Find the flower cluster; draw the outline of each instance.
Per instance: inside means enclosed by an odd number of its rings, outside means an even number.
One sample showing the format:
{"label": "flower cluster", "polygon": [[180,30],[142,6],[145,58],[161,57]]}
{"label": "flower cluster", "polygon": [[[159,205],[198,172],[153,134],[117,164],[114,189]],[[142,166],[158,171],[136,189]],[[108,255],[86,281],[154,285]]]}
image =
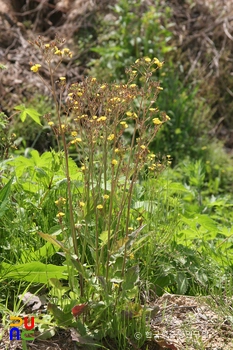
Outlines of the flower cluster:
{"label": "flower cluster", "polygon": [[[170,164],[171,160],[169,155],[164,161],[151,152],[150,145],[163,124],[170,120],[166,113],[160,111],[156,105],[156,100],[162,89],[160,82],[156,81],[153,73],[162,68],[163,63],[157,58],[144,57],[136,61],[128,71],[130,80],[126,83],[115,83],[111,84],[98,82],[95,77],[86,77],[80,82],[69,84],[68,78],[61,76],[53,86],[59,87],[61,97],[66,101],[62,108],[57,108],[57,121],[47,118],[48,124],[54,131],[58,140],[62,140],[63,144],[64,154],[68,157],[69,152],[76,155],[79,163],[79,180],[85,184],[75,203],[75,212],[85,221],[86,215],[94,215],[98,219],[95,227],[96,245],[99,241],[98,234],[99,221],[103,220],[103,232],[108,232],[110,238],[110,229],[106,231],[106,227],[113,220],[117,221],[116,235],[126,227],[127,234],[144,222],[143,212],[131,215],[129,211],[130,205],[125,205],[131,198],[133,188],[139,176],[154,176],[164,168],[164,164]],[[39,40],[37,44],[41,49],[45,60],[52,69],[60,64],[63,58],[71,58],[72,54],[68,48],[62,48],[63,42],[55,41],[47,44]],[[65,201],[61,198],[56,201],[58,208],[57,218],[62,225],[68,211],[64,211]],[[35,73],[40,74],[41,65],[37,63],[30,68]],[[130,217],[126,222],[125,216]]]}

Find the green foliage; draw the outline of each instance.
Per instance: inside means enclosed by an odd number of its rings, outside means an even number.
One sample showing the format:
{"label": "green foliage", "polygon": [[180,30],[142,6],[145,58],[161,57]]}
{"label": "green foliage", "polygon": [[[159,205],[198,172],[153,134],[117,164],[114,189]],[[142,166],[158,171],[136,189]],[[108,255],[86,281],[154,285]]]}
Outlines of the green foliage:
{"label": "green foliage", "polygon": [[[16,154],[22,154],[28,148],[33,148],[37,149],[40,153],[50,150],[51,147],[57,150],[57,143],[51,129],[48,125],[44,125],[44,120],[39,116],[43,116],[50,112],[51,112],[51,118],[54,118],[53,107],[52,100],[47,96],[43,96],[36,93],[29,101],[25,101],[19,106],[20,110],[19,111],[21,116],[26,117],[23,123],[19,122],[18,118],[12,118],[10,129],[16,136],[15,144],[17,148]],[[41,126],[42,123],[43,129]],[[32,119],[35,118],[36,120]]]}
{"label": "green foliage", "polygon": [[125,81],[125,71],[126,67],[131,65],[138,58],[146,56],[152,57],[156,56],[160,59],[164,59],[164,54],[174,49],[169,43],[171,37],[171,33],[168,28],[169,28],[168,20],[170,15],[170,8],[161,6],[159,1],[156,1],[156,4],[150,7],[145,11],[141,0],[133,0],[129,1],[121,0],[113,7],[114,16],[117,17],[112,21],[103,22],[103,33],[99,39],[100,45],[91,50],[99,54],[99,58],[92,61],[91,75],[95,76],[105,81]]}
{"label": "green foliage", "polygon": [[[151,285],[151,289],[160,295],[166,291],[171,293],[192,295],[198,293],[206,294],[211,293],[221,293],[222,287],[228,283],[229,269],[232,264],[232,232],[231,223],[233,218],[232,214],[233,198],[229,195],[212,194],[212,188],[208,181],[209,177],[208,169],[203,162],[199,161],[194,163],[186,161],[183,165],[175,169],[164,172],[156,181],[147,179],[146,183],[149,190],[143,192],[143,198],[145,202],[150,201],[153,210],[149,217],[144,211],[143,217],[149,219],[150,235],[144,248],[138,257],[141,261],[141,273]],[[222,271],[216,275],[216,270]]]}
{"label": "green foliage", "polygon": [[180,162],[185,158],[189,156],[193,159],[199,159],[203,154],[202,147],[206,146],[208,138],[207,132],[211,113],[208,107],[197,97],[198,87],[194,88],[185,86],[184,85],[177,74],[177,70],[173,64],[170,63],[166,68],[166,74],[163,78],[163,98],[158,98],[158,106],[160,110],[166,110],[166,111],[170,118],[169,122],[165,126],[154,141],[151,146],[152,149],[157,152],[161,152],[164,154],[170,154],[174,165]]}
{"label": "green foliage", "polygon": [[104,23],[103,28],[104,33],[100,39],[100,45],[92,50],[100,55],[100,57],[92,61],[91,74],[106,80],[115,81],[125,81],[126,76],[125,71],[126,66],[133,63],[138,57],[147,56],[152,58],[155,56],[161,60],[165,60],[165,66],[162,73],[157,72],[158,76],[163,80],[163,97],[158,99],[157,105],[160,110],[165,110],[171,119],[158,135],[151,145],[151,148],[155,153],[170,154],[172,157],[173,164],[177,164],[181,159],[188,156],[198,159],[201,147],[206,145],[208,139],[207,128],[211,117],[211,113],[205,102],[200,100],[197,95],[198,91],[198,87],[185,86],[182,81],[182,75],[179,71],[179,62],[172,63],[172,56],[175,60],[175,48],[172,42],[172,33],[170,29],[173,25],[170,20],[171,14],[169,8],[157,1],[153,7],[144,7],[141,1],[130,1],[121,0],[114,6],[115,21]]}
{"label": "green foliage", "polygon": [[1,267],[2,268],[1,272],[5,279],[10,279],[19,280],[37,283],[41,283],[46,284],[50,278],[56,278],[65,279],[65,274],[66,268],[62,266],[57,266],[49,264],[43,264],[37,261],[32,262],[24,264],[16,264],[12,267],[13,265],[2,262]]}
{"label": "green foliage", "polygon": [[[146,296],[153,292],[160,296],[164,291],[180,294],[209,293],[213,290],[221,292],[232,266],[232,196],[219,192],[224,183],[220,177],[224,175],[216,158],[194,161],[186,160],[174,169],[165,169],[171,162],[171,156],[162,157],[148,150],[152,141],[164,137],[163,150],[174,152],[174,157],[180,157],[184,145],[188,148],[188,137],[194,146],[196,131],[192,127],[191,114],[195,113],[192,102],[196,93],[189,95],[173,77],[171,87],[164,93],[169,93],[174,86],[182,90],[181,102],[174,100],[168,116],[157,109],[156,99],[161,91],[160,83],[154,80],[163,64],[157,59],[143,58],[138,60],[128,69],[129,79],[127,83],[99,83],[96,78],[89,77],[68,87],[63,76],[55,86],[56,70],[68,49],[61,49],[59,39],[47,45],[40,37],[35,45],[40,48],[51,73],[51,89],[57,87],[59,91],[53,90],[56,119],[47,114],[48,126],[52,129],[59,144],[60,152],[40,152],[30,149],[25,156],[19,155],[3,161],[2,186],[0,193],[0,242],[1,262],[0,277],[3,284],[12,281],[26,281],[32,284],[42,283],[48,287],[50,300],[48,310],[57,326],[76,328],[76,341],[80,344],[99,346],[104,342],[115,342],[118,349],[127,349],[129,342],[138,348],[144,343],[150,319],[154,310],[148,307]],[[147,33],[149,39],[157,14],[150,8]],[[176,131],[176,140],[165,130],[163,135],[160,128],[167,121]],[[123,11],[117,4],[116,9],[120,14],[133,4],[140,10],[139,3],[122,1]],[[56,96],[68,92],[66,104],[58,104]],[[70,157],[71,150],[78,155],[78,166]],[[24,121],[29,109],[19,107]],[[143,337],[136,342],[134,335],[139,331]],[[144,41],[140,53],[149,50]],[[40,114],[29,110],[35,120]],[[127,11],[128,21],[136,18]],[[35,66],[33,72],[39,74],[39,65]],[[50,328],[46,336],[53,336],[53,332]],[[211,167],[215,160],[217,164],[213,171]],[[84,308],[81,313],[76,312],[80,306]],[[207,149],[196,150],[204,154]],[[216,276],[217,267],[222,274]],[[165,145],[168,137],[170,146]],[[193,154],[194,148],[187,154]]]}
{"label": "green foliage", "polygon": [[13,109],[20,111],[20,118],[23,123],[25,121],[27,116],[28,116],[38,124],[41,125],[40,118],[39,119],[40,114],[33,108],[26,108],[25,105],[21,105],[17,106]]}
{"label": "green foliage", "polygon": [[0,191],[0,217],[2,216],[7,208],[8,200],[8,198],[10,194],[11,186],[13,179],[13,178],[8,181],[8,182]]}
{"label": "green foliage", "polygon": [[4,65],[0,63],[0,69],[3,70],[8,68]]}

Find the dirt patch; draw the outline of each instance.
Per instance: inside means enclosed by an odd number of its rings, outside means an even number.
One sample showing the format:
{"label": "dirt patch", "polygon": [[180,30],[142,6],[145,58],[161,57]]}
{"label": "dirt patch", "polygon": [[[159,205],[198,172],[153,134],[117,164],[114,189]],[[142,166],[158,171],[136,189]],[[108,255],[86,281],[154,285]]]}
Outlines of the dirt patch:
{"label": "dirt patch", "polygon": [[[85,65],[89,58],[79,57],[84,54],[79,52],[75,37],[77,37],[80,31],[87,31],[94,27],[93,24],[99,13],[104,13],[109,10],[108,6],[112,1],[98,0],[78,0],[42,1],[36,0],[30,1],[22,0],[12,1],[0,0],[0,63],[8,68],[0,72],[0,93],[3,110],[11,112],[13,107],[21,103],[24,98],[29,102],[32,95],[36,92],[44,95],[48,95],[48,90],[44,82],[36,75],[30,71],[30,64],[43,63],[40,51],[29,43],[36,41],[39,35],[43,36],[45,42],[49,42],[54,39],[57,34],[61,39],[65,38],[65,46],[69,48],[73,53],[73,58],[63,62],[57,71],[57,77],[64,75],[69,83],[76,82],[85,74],[86,69]],[[45,81],[50,81],[50,72],[45,66],[40,70]]]}

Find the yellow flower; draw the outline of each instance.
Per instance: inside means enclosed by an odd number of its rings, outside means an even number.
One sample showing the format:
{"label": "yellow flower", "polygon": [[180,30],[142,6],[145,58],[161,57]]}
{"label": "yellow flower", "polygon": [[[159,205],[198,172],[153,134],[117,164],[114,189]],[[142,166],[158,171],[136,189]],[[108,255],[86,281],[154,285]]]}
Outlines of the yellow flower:
{"label": "yellow flower", "polygon": [[30,68],[32,72],[33,71],[34,73],[38,72],[38,71],[41,66],[40,64],[36,64],[34,65]]}
{"label": "yellow flower", "polygon": [[154,118],[153,121],[153,122],[155,125],[159,125],[162,124],[162,120],[161,122],[158,118]]}
{"label": "yellow flower", "polygon": [[158,112],[158,108],[149,108],[149,111],[154,112]]}
{"label": "yellow flower", "polygon": [[91,81],[92,82],[96,82],[96,78],[92,78]]}
{"label": "yellow flower", "polygon": [[144,58],[145,62],[149,62],[147,63],[151,62],[151,59],[149,57],[146,57]]}
{"label": "yellow flower", "polygon": [[159,58],[154,57],[156,58],[153,58],[153,63],[154,63],[159,67],[157,68],[161,68],[163,66],[163,62],[161,62],[157,59]]}
{"label": "yellow flower", "polygon": [[159,90],[163,90],[163,88],[159,86],[159,87],[156,88]]}
{"label": "yellow flower", "polygon": [[60,77],[59,79],[62,81],[66,80],[66,77]]}
{"label": "yellow flower", "polygon": [[62,56],[62,51],[58,49],[56,49],[55,54],[55,55]]}
{"label": "yellow flower", "polygon": [[142,217],[137,217],[136,219],[137,221],[141,221],[142,219]]}
{"label": "yellow flower", "polygon": [[166,120],[170,120],[170,117],[167,115],[165,116]]}
{"label": "yellow flower", "polygon": [[133,117],[137,119],[138,117],[138,116],[134,111],[133,116]]}
{"label": "yellow flower", "polygon": [[94,120],[96,120],[98,118],[95,114],[92,118]]}
{"label": "yellow flower", "polygon": [[51,121],[49,122],[48,123],[49,126],[53,126],[54,124],[55,123]]}
{"label": "yellow flower", "polygon": [[56,217],[60,218],[66,215],[62,212],[60,212],[56,215]]}
{"label": "yellow flower", "polygon": [[118,97],[114,97],[109,100],[112,102],[119,102],[122,100]]}
{"label": "yellow flower", "polygon": [[115,135],[114,134],[110,134],[107,138],[107,140],[112,141],[115,137]]}
{"label": "yellow flower", "polygon": [[103,196],[104,199],[109,199],[109,195],[106,194],[104,195]]}
{"label": "yellow flower", "polygon": [[134,114],[130,111],[127,111],[126,114],[126,115],[130,117]]}
{"label": "yellow flower", "polygon": [[106,116],[102,116],[98,118],[97,121],[97,122],[104,121],[108,118]]}
{"label": "yellow flower", "polygon": [[136,84],[132,84],[131,83],[130,88],[134,88],[138,86]]}
{"label": "yellow flower", "polygon": [[86,170],[86,168],[83,164],[83,166],[81,166],[81,170],[84,171]]}
{"label": "yellow flower", "polygon": [[82,207],[86,206],[85,205],[85,203],[81,201],[80,200],[79,205]]}
{"label": "yellow flower", "polygon": [[140,60],[138,59],[134,62],[137,64]]}
{"label": "yellow flower", "polygon": [[145,145],[141,145],[140,148],[144,150],[146,149],[146,146]]}
{"label": "yellow flower", "polygon": [[103,209],[103,205],[101,204],[99,204],[99,206],[98,204],[96,208],[100,210]]}
{"label": "yellow flower", "polygon": [[62,53],[69,55],[72,53],[70,51],[69,48],[64,48],[62,51]]}
{"label": "yellow flower", "polygon": [[50,46],[50,44],[45,44],[45,48],[48,49]]}
{"label": "yellow flower", "polygon": [[149,153],[148,158],[153,159],[155,158],[155,154],[150,154]]}
{"label": "yellow flower", "polygon": [[83,94],[83,93],[79,91],[78,93],[77,91],[77,94],[80,98]]}
{"label": "yellow flower", "polygon": [[119,149],[117,147],[114,152],[117,153],[119,152]]}
{"label": "yellow flower", "polygon": [[66,198],[60,197],[59,199],[55,201],[56,206],[57,205],[64,204],[66,203]]}
{"label": "yellow flower", "polygon": [[71,134],[73,137],[77,136],[77,131],[72,131]]}
{"label": "yellow flower", "polygon": [[128,124],[124,121],[120,122],[120,126],[121,124],[125,129],[128,128]]}
{"label": "yellow flower", "polygon": [[134,75],[138,73],[136,72],[138,71],[134,70],[132,72]]}
{"label": "yellow flower", "polygon": [[117,165],[118,161],[115,159],[113,159],[111,163],[113,165]]}
{"label": "yellow flower", "polygon": [[80,138],[76,138],[70,142],[72,143],[70,144],[75,144],[79,142],[82,142],[82,139]]}
{"label": "yellow flower", "polygon": [[100,89],[105,89],[106,87],[105,83],[104,85],[102,85],[101,84]]}

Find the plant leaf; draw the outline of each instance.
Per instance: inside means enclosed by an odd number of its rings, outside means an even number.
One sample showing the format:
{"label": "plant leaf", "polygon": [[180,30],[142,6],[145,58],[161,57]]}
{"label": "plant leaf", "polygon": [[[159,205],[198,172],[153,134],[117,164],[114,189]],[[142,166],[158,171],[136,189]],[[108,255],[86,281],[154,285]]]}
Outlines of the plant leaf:
{"label": "plant leaf", "polygon": [[1,272],[5,279],[12,279],[16,280],[20,279],[25,281],[41,283],[46,284],[50,278],[67,279],[65,272],[67,271],[67,267],[63,266],[59,266],[48,264],[47,265],[37,261],[24,264],[17,264],[13,266],[9,264],[2,262],[0,267],[2,268]]}
{"label": "plant leaf", "polygon": [[139,266],[137,265],[130,267],[127,271],[124,277],[124,281],[122,285],[122,289],[125,290],[129,290],[134,288],[135,284],[139,279]]}
{"label": "plant leaf", "polygon": [[7,183],[0,191],[0,217],[2,216],[5,211],[7,207],[7,201],[10,194],[12,181],[13,181],[13,178],[11,178]]}
{"label": "plant leaf", "polygon": [[27,108],[23,105],[19,105],[14,108],[14,109],[20,111],[21,111],[20,116],[21,121],[23,122],[25,121],[27,116],[28,116],[37,123],[37,124],[42,125],[39,118],[40,114],[33,108]]}

